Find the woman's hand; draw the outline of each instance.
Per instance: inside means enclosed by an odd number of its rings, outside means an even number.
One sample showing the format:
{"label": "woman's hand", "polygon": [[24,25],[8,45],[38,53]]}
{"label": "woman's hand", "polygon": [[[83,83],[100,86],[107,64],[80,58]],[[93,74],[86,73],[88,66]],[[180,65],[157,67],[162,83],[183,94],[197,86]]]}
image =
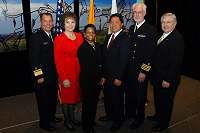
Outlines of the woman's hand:
{"label": "woman's hand", "polygon": [[106,80],[105,78],[101,78],[101,81],[97,84],[101,85],[105,85],[104,84]]}
{"label": "woman's hand", "polygon": [[67,79],[63,81],[63,84],[65,88],[69,88],[71,83],[69,83],[71,82]]}

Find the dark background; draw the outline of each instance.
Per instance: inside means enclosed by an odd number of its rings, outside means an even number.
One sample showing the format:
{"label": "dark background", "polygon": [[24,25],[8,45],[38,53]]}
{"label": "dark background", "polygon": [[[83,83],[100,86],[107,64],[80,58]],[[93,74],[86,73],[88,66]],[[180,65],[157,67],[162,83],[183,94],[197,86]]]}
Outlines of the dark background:
{"label": "dark background", "polygon": [[[184,59],[182,65],[182,75],[195,79],[200,80],[200,33],[199,35],[200,27],[200,12],[198,11],[200,7],[199,0],[157,0],[146,0],[147,10],[146,21],[151,24],[157,27],[158,31],[161,31],[160,21],[160,17],[166,12],[170,12],[174,13],[177,17],[178,22],[176,28],[182,35],[185,41],[185,48]],[[31,69],[28,56],[28,51],[19,51],[17,52],[10,52],[0,53],[0,98],[3,97],[11,96],[26,93],[30,93],[34,91],[32,83],[30,77],[31,73]],[[26,37],[27,47],[29,46],[28,41],[31,34],[31,28],[30,5],[30,0],[22,0],[24,14],[25,30]],[[75,14],[79,14],[78,9],[79,5],[78,1],[75,1]]]}

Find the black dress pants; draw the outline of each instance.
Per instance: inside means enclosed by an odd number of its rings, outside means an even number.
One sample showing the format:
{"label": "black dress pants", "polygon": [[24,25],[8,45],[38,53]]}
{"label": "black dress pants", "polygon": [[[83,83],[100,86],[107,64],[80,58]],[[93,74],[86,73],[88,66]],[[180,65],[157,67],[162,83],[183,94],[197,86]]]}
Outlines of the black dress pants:
{"label": "black dress pants", "polygon": [[90,82],[88,82],[80,81],[80,84],[82,92],[82,127],[84,132],[90,132],[94,131],[94,127],[93,126],[96,115],[96,113],[97,105],[100,91],[100,87],[102,86],[93,84]]}
{"label": "black dress pants", "polygon": [[125,115],[130,116],[134,116],[134,119],[140,123],[142,124],[145,118],[145,104],[147,97],[148,80],[147,76],[145,80],[145,81],[140,83],[138,80],[138,77],[136,77],[128,76],[127,79],[126,83],[125,96]]}
{"label": "black dress pants", "polygon": [[122,124],[124,120],[124,89],[123,85],[119,86],[117,86],[113,84],[109,84],[105,83],[104,88],[104,104],[107,117],[111,118],[115,118],[114,119],[115,124]]}
{"label": "black dress pants", "polygon": [[174,103],[174,99],[177,89],[178,85],[176,85],[170,84],[170,86],[169,88],[155,87],[154,85],[154,100],[156,116],[158,120],[158,125],[163,128],[168,128],[170,121],[172,113]]}
{"label": "black dress pants", "polygon": [[38,107],[39,114],[40,118],[40,125],[44,126],[50,123],[48,122],[50,121],[55,117],[57,102],[57,97],[58,83],[56,82],[43,82],[45,83],[35,85],[35,91]]}

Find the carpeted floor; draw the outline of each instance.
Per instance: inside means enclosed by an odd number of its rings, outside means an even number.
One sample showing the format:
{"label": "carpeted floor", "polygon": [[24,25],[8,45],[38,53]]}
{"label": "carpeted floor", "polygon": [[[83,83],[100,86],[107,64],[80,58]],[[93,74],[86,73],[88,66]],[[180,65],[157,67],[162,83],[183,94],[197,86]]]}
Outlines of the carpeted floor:
{"label": "carpeted floor", "polygon": [[[0,98],[0,133],[43,133],[47,132],[38,127],[38,117],[39,119],[36,102],[35,95],[36,94],[32,93],[30,94],[26,94],[8,97],[4,98]],[[199,116],[200,108],[200,81],[196,80],[183,76],[182,77],[181,84],[178,89],[175,99],[173,115],[171,121],[169,129],[163,131],[163,133],[200,133],[200,114]],[[140,133],[151,133],[151,129],[157,122],[152,122],[148,120],[145,120],[144,124],[137,129],[133,130],[129,129],[129,125],[133,122],[133,120],[125,121],[121,128],[115,133],[133,133],[131,132]],[[101,99],[99,101],[96,120],[100,125],[100,126],[95,127],[95,133],[110,133],[109,129],[113,123],[112,121],[106,122],[102,122],[98,121],[98,117],[106,115],[105,114],[103,103]],[[146,107],[146,116],[154,114],[154,108],[152,87],[149,86],[148,94],[148,98],[150,102],[150,105]],[[53,124],[56,128],[55,133],[64,133],[69,132],[62,122],[58,124]],[[75,116],[77,120],[81,121],[81,103],[78,103],[76,106]],[[58,104],[56,116],[63,118],[62,110],[60,104]],[[82,133],[82,128],[75,126],[77,133]]]}

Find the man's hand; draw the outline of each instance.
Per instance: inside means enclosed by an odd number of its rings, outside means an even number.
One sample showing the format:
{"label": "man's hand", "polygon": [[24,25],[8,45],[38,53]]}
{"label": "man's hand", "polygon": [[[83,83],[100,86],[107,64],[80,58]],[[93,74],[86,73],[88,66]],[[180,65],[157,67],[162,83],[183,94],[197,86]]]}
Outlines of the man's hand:
{"label": "man's hand", "polygon": [[164,88],[169,88],[170,84],[171,83],[169,83],[164,80],[163,79],[162,86]]}
{"label": "man's hand", "polygon": [[41,78],[37,80],[38,84],[42,84],[44,82],[44,78]]}
{"label": "man's hand", "polygon": [[138,82],[141,82],[139,83],[144,82],[146,75],[140,72],[138,76]]}
{"label": "man's hand", "polygon": [[121,84],[121,80],[116,79],[115,78],[114,83],[116,86],[120,86]]}

